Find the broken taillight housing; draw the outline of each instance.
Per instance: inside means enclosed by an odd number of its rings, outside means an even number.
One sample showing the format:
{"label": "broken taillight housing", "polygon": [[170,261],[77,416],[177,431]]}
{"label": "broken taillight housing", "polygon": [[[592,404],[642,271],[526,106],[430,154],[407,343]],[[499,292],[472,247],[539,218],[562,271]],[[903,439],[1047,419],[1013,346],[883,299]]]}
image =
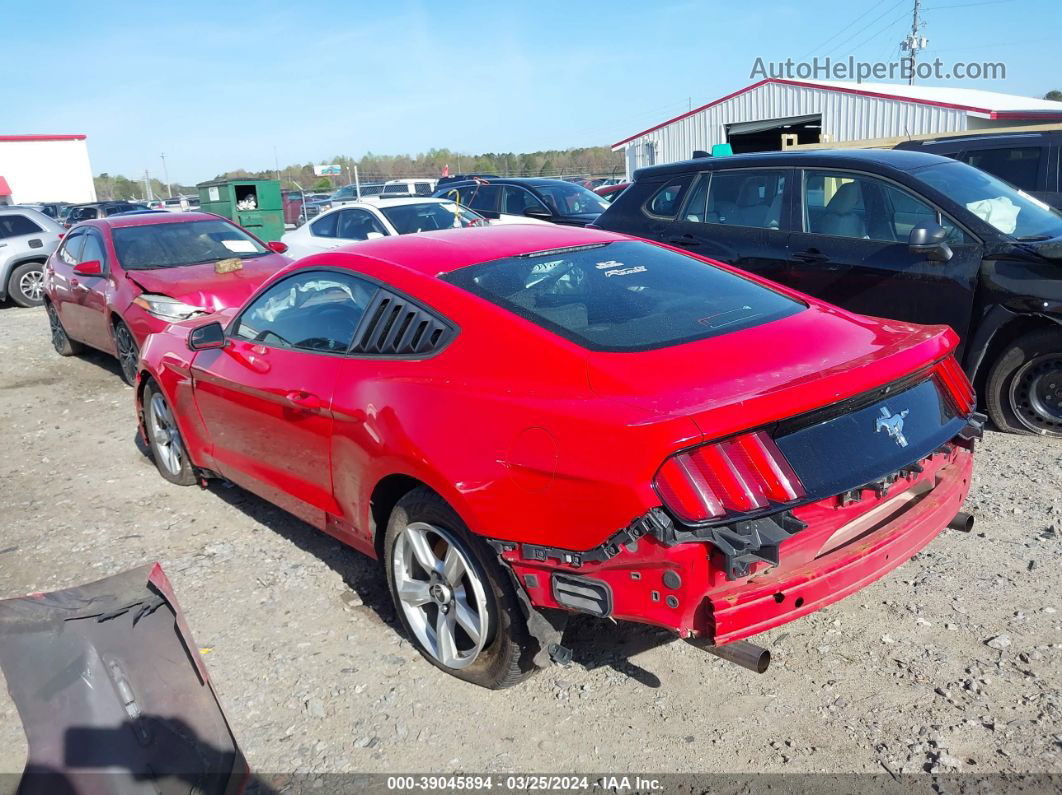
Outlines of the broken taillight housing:
{"label": "broken taillight housing", "polygon": [[752,512],[777,504],[790,503],[805,496],[805,491],[796,474],[774,442],[764,431],[757,431],[679,453],[668,458],[657,473],[654,482],[656,490],[667,507],[683,520],[696,522],[719,518],[732,514]]}
{"label": "broken taillight housing", "polygon": [[954,356],[948,356],[937,364],[934,369],[935,374],[961,415],[966,415],[973,409],[975,402],[975,392],[969,380]]}

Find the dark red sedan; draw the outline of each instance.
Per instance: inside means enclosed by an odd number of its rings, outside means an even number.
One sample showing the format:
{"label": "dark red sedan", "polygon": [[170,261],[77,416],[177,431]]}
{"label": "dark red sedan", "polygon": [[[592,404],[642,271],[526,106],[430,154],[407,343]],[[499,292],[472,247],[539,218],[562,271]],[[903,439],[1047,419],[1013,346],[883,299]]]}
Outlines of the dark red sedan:
{"label": "dark red sedan", "polygon": [[148,334],[162,330],[168,323],[241,304],[268,278],[291,261],[280,254],[288,248],[284,243],[265,243],[242,228],[218,216],[204,213],[147,213],[87,221],[73,227],[45,265],[45,304],[50,323],[53,346],[60,355],[76,355],[86,345],[117,356],[126,382],[134,384],[140,345]]}
{"label": "dark red sedan", "polygon": [[766,656],[743,639],[823,607],[870,583],[913,555],[956,518],[967,494],[982,417],[972,411],[972,390],[952,356],[957,340],[950,330],[861,317],[686,252],[612,233],[545,225],[460,230],[389,238],[306,258],[279,274],[241,307],[174,324],[144,343],[137,399],[143,430],[161,475],[179,485],[223,476],[380,560],[404,627],[427,660],[455,676],[490,688],[509,685],[552,658],[563,659],[562,620],[570,611],[658,625],[759,670]]}

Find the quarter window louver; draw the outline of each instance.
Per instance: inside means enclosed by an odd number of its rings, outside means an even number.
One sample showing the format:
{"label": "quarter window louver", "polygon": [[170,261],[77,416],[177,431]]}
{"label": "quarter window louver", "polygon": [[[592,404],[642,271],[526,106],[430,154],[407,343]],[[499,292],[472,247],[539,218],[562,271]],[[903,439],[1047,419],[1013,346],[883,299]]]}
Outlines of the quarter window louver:
{"label": "quarter window louver", "polygon": [[390,355],[414,355],[431,353],[441,348],[448,340],[452,330],[449,325],[428,311],[406,299],[381,289],[373,300],[367,313],[369,319],[351,350],[355,353]]}

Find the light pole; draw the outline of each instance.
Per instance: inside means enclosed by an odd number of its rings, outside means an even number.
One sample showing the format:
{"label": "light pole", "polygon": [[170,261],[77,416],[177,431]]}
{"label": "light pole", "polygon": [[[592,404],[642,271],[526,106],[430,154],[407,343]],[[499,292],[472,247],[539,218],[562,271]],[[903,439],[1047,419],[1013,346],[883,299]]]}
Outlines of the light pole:
{"label": "light pole", "polygon": [[166,158],[164,153],[160,153],[160,157],[162,161],[164,172],[164,177],[166,181],[166,186],[167,190],[168,198],[172,198],[172,188],[169,181],[168,176],[168,170],[166,164]]}

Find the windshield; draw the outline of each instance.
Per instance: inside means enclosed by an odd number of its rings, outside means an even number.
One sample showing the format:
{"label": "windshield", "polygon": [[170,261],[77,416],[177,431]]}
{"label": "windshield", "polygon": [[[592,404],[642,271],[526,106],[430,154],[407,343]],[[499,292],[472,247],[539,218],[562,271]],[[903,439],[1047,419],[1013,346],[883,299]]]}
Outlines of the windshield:
{"label": "windshield", "polygon": [[405,234],[454,228],[459,228],[485,224],[486,220],[476,213],[452,202],[430,202],[421,204],[407,204],[381,208],[381,211],[400,234]]}
{"label": "windshield", "polygon": [[1035,198],[1010,186],[992,175],[964,163],[948,162],[927,167],[916,171],[918,177],[1001,232],[1021,240],[1047,239],[1062,236],[1062,214]]}
{"label": "windshield", "polygon": [[234,257],[243,258],[260,256],[269,252],[260,243],[235,225],[219,220],[202,220],[115,228],[112,232],[115,249],[119,262],[125,270],[135,270],[174,267],[210,262]]}
{"label": "windshield", "polygon": [[608,208],[608,204],[599,196],[586,188],[572,183],[559,182],[551,185],[534,185],[534,190],[546,203],[553,212],[560,215],[599,214]]}
{"label": "windshield", "polygon": [[789,316],[806,309],[804,304],[701,260],[648,243],[631,241],[579,247],[503,259],[457,270],[443,278],[593,351],[632,351],[659,348],[745,329]]}

